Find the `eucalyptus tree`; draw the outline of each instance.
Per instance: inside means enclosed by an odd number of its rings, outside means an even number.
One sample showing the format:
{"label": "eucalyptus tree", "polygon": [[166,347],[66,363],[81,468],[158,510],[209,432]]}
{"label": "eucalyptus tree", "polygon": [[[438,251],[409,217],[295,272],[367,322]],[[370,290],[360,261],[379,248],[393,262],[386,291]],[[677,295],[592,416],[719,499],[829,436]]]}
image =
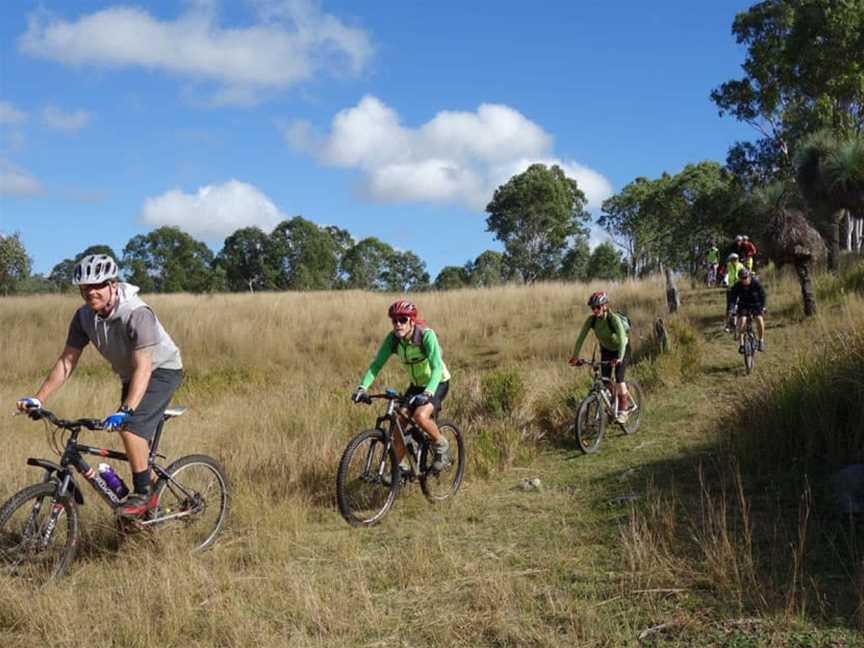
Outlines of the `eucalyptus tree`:
{"label": "eucalyptus tree", "polygon": [[522,173],[511,177],[509,181],[496,189],[492,200],[487,206],[487,231],[493,232],[504,245],[504,261],[509,270],[520,275],[527,282],[556,277],[569,242],[578,237],[587,237],[587,225],[590,215],[585,208],[587,199],[575,180],[567,177],[562,169],[556,165],[549,167],[542,164],[534,164]]}

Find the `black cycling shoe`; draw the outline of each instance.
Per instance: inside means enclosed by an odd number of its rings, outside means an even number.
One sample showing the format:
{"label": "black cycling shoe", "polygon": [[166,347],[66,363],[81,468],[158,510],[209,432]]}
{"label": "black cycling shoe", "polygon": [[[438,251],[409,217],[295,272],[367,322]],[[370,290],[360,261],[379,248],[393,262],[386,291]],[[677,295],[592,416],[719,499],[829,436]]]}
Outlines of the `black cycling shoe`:
{"label": "black cycling shoe", "polygon": [[431,470],[436,473],[441,471],[450,466],[452,462],[449,453],[449,447],[447,447],[440,449],[436,447],[434,450],[434,454],[433,461],[431,465]]}
{"label": "black cycling shoe", "polygon": [[132,493],[126,498],[124,502],[115,509],[115,513],[120,517],[131,519],[138,519],[144,517],[151,510],[150,501],[150,496],[146,494]]}

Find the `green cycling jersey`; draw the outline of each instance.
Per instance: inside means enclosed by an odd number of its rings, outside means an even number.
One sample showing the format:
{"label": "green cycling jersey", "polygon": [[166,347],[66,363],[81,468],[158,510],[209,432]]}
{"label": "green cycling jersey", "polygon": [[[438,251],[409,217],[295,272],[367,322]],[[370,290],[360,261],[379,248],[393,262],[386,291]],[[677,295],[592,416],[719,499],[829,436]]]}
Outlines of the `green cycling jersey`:
{"label": "green cycling jersey", "polygon": [[745,267],[739,260],[735,262],[731,262],[727,264],[727,288],[730,289],[737,283],[739,274],[741,269]]}
{"label": "green cycling jersey", "polygon": [[708,263],[713,264],[717,264],[719,261],[719,249],[715,246],[709,249],[707,253],[707,259]]}
{"label": "green cycling jersey", "polygon": [[361,388],[368,389],[381,369],[394,352],[406,368],[412,385],[420,387],[434,394],[439,384],[450,379],[449,371],[443,361],[441,349],[434,331],[430,329],[422,329],[418,326],[409,340],[396,338],[393,332],[388,333],[360,383]]}
{"label": "green cycling jersey", "polygon": [[583,325],[575,345],[573,356],[578,357],[582,346],[588,333],[591,329],[593,323],[593,329],[598,341],[603,348],[609,351],[617,352],[619,358],[623,358],[628,341],[628,337],[620,318],[614,312],[608,311],[602,316],[589,315]]}

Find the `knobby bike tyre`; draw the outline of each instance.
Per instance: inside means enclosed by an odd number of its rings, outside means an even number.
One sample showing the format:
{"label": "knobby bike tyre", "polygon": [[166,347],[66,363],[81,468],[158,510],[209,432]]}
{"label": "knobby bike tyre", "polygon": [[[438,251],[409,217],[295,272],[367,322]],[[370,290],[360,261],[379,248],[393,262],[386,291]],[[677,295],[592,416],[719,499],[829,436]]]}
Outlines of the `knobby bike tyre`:
{"label": "knobby bike tyre", "polygon": [[746,374],[751,374],[755,366],[755,339],[753,335],[748,332],[745,337],[744,348],[744,362]]}
{"label": "knobby bike tyre", "polygon": [[626,384],[630,395],[631,410],[634,404],[636,408],[629,412],[626,424],[619,424],[625,433],[629,435],[634,433],[638,430],[645,407],[645,400],[642,389],[638,382],[634,380],[627,380]]}
{"label": "knobby bike tyre", "polygon": [[455,424],[450,421],[443,420],[438,422],[439,431],[447,438],[450,446],[450,465],[439,472],[434,472],[431,468],[434,458],[434,453],[430,444],[426,444],[421,457],[421,470],[420,483],[422,491],[429,501],[435,503],[443,501],[455,495],[462,483],[465,467],[465,452],[463,436]]}
{"label": "knobby bike tyre", "polygon": [[577,444],[581,452],[585,454],[591,454],[597,451],[604,434],[606,421],[606,414],[604,404],[598,394],[590,394],[581,402],[576,416],[575,433]]}
{"label": "knobby bike tyre", "polygon": [[150,521],[154,529],[177,538],[185,544],[189,545],[192,552],[200,552],[212,546],[224,528],[230,505],[230,495],[229,482],[224,469],[215,459],[205,455],[188,455],[176,460],[165,469],[171,478],[162,477],[157,481],[154,492],[155,504]]}
{"label": "knobby bike tyre", "polygon": [[[395,450],[391,443],[385,454],[385,432],[379,429],[370,429],[362,432],[351,439],[341,458],[337,474],[336,485],[337,504],[343,518],[352,526],[370,526],[379,522],[393,505],[400,489],[401,477]],[[389,484],[385,478],[389,473]]]}
{"label": "knobby bike tyre", "polygon": [[[26,487],[11,497],[0,509],[0,573],[24,578],[39,584],[61,577],[67,572],[76,555],[80,536],[80,529],[78,511],[71,493],[65,501],[55,502],[54,497],[58,483],[52,480]],[[55,506],[62,507],[49,543],[46,547],[41,547],[41,538]]]}

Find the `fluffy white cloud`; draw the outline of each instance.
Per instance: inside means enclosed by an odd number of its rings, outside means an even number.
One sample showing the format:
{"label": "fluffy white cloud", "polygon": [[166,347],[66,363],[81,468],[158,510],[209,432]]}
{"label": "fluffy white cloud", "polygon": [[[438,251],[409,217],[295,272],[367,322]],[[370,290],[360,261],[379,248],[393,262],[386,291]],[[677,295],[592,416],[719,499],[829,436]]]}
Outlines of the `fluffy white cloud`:
{"label": "fluffy white cloud", "polygon": [[495,188],[533,163],[556,164],[577,182],[588,198],[590,207],[596,207],[613,192],[609,181],[599,173],[574,161],[558,159],[552,155],[553,139],[539,126],[509,106],[483,103],[475,112],[443,111],[418,128],[406,128],[395,111],[374,96],[366,96],[356,106],[341,111],[333,118],[329,134],[323,137],[313,132],[307,123],[278,124],[286,140],[295,150],[313,155],[324,164],[357,169],[363,173],[362,189],[371,199],[383,202],[445,202],[465,205],[472,209],[483,210],[491,198]]}
{"label": "fluffy white cloud", "polygon": [[15,166],[7,160],[0,158],[0,195],[19,196],[32,196],[37,195],[43,192],[43,188],[40,182],[31,174],[25,170]]}
{"label": "fluffy white cloud", "polygon": [[70,21],[38,10],[28,17],[28,30],[19,38],[19,46],[25,53],[74,65],[92,64],[116,67],[138,66],[221,83],[216,100],[226,103],[246,103],[254,100],[261,89],[282,89],[311,78],[324,69],[334,75],[360,73],[372,57],[372,45],[367,33],[323,12],[316,0],[257,0],[252,3],[257,11],[256,23],[243,27],[224,27],[219,25],[213,2],[193,2],[187,12],[172,20],[160,20],[142,9],[131,7],[110,7]]}
{"label": "fluffy white cloud", "polygon": [[0,99],[0,124],[20,124],[27,120],[28,116],[25,112],[19,110],[11,103]]}
{"label": "fluffy white cloud", "polygon": [[78,132],[86,126],[90,120],[90,115],[87,111],[79,110],[71,113],[67,113],[54,106],[46,106],[42,112],[42,121],[44,125],[51,129],[60,131],[67,134],[73,134]]}
{"label": "fluffy white cloud", "polygon": [[252,185],[234,179],[220,185],[210,185],[200,188],[195,194],[188,194],[178,190],[171,190],[159,196],[149,198],[145,201],[140,217],[142,222],[156,227],[166,225],[177,226],[192,235],[211,240],[222,238],[243,227],[257,226],[268,232],[286,217],[265,194]]}

